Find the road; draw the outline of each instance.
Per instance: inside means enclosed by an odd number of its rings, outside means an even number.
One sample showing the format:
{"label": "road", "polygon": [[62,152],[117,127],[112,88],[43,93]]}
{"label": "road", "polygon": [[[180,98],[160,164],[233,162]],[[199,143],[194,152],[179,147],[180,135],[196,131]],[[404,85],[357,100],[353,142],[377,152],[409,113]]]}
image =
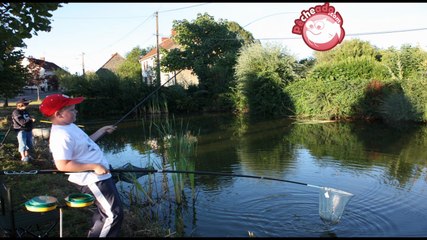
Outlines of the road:
{"label": "road", "polygon": [[[38,90],[32,90],[26,89],[28,90],[23,90],[23,92],[14,98],[8,99],[9,105],[10,106],[11,106],[10,103],[14,103],[18,101],[19,99],[24,98],[25,98],[29,100],[36,101],[38,100],[37,91]],[[40,99],[41,101],[48,95],[56,93],[59,93],[59,91],[49,91],[43,92],[45,91],[40,91]],[[0,106],[2,106],[4,102],[4,99],[0,99]]]}

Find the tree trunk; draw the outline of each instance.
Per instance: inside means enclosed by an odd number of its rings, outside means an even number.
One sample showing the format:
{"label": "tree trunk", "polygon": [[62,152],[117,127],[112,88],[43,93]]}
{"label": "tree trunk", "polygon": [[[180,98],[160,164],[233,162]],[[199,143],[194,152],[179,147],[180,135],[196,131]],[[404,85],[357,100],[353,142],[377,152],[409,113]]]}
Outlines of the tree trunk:
{"label": "tree trunk", "polygon": [[3,105],[4,109],[6,107],[8,107],[8,98],[5,98],[5,100]]}

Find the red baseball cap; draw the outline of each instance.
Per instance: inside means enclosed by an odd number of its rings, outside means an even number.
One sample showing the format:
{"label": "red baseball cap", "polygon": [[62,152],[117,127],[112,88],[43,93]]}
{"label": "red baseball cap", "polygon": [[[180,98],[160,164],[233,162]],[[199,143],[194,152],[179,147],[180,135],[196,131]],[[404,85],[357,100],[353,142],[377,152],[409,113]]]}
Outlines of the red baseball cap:
{"label": "red baseball cap", "polygon": [[46,96],[39,107],[39,109],[44,116],[48,117],[52,116],[55,112],[63,108],[63,107],[81,103],[84,99],[84,97],[82,97],[70,98],[69,96],[62,94],[54,94]]}

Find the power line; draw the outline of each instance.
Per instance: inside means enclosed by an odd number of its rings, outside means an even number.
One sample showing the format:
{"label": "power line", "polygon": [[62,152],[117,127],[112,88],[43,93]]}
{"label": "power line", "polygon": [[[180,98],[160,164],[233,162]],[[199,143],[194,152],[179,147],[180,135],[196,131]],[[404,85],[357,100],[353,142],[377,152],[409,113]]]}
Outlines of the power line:
{"label": "power line", "polygon": [[350,34],[346,34],[346,36],[351,36],[366,35],[370,35],[383,34],[396,33],[403,32],[420,31],[427,30],[427,28],[416,28],[418,29],[413,29],[397,30],[386,31],[378,32],[372,32],[362,33]]}
{"label": "power line", "polygon": [[[152,14],[148,16],[142,23],[137,26],[132,30],[116,41],[107,46],[100,50],[101,51],[116,44],[124,39],[139,28],[142,25],[149,20],[155,16]],[[203,4],[199,4],[185,7],[173,9],[162,11],[158,11],[161,12],[167,12],[180,10],[190,8],[199,6],[204,5],[209,3],[201,3]]]}
{"label": "power line", "polygon": [[157,12],[161,13],[175,11],[186,9],[200,6],[205,5],[210,3],[201,3],[203,4],[199,4],[185,7],[172,9],[168,10],[160,11]]}
{"label": "power line", "polygon": [[149,20],[149,19],[154,17],[155,16],[151,15],[149,16],[141,23],[132,30],[119,39],[113,43],[107,46],[102,49],[103,50],[107,48],[112,46],[121,41],[135,31],[141,26]]}
{"label": "power line", "polygon": [[260,20],[264,19],[268,17],[279,15],[286,14],[288,14],[293,13],[291,14],[300,13],[298,12],[280,12],[282,13],[269,14],[271,15],[264,16],[260,18],[254,20],[243,26],[243,28],[246,27],[251,24]]}
{"label": "power line", "polygon": [[[405,32],[422,31],[427,30],[427,28],[418,28],[416,29],[411,29],[395,30],[387,31],[375,32],[357,33],[350,34],[346,33],[345,36],[355,36],[372,35],[376,35],[387,34]],[[257,38],[257,40],[288,40],[297,39],[301,39],[301,37],[286,37],[284,38]]]}
{"label": "power line", "polygon": [[75,17],[55,17],[55,19],[78,19],[76,20],[85,19],[129,19],[140,18],[147,17],[147,15],[143,15],[143,16],[122,16],[104,17],[83,17],[79,16]]}

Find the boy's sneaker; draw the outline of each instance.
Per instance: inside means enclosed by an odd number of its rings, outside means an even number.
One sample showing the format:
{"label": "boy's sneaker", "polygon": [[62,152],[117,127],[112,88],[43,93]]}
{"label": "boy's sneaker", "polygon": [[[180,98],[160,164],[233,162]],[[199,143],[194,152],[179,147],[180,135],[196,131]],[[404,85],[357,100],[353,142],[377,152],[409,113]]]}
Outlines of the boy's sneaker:
{"label": "boy's sneaker", "polygon": [[30,161],[29,160],[29,157],[27,157],[29,156],[25,157],[22,159],[21,160],[21,161],[26,162]]}

